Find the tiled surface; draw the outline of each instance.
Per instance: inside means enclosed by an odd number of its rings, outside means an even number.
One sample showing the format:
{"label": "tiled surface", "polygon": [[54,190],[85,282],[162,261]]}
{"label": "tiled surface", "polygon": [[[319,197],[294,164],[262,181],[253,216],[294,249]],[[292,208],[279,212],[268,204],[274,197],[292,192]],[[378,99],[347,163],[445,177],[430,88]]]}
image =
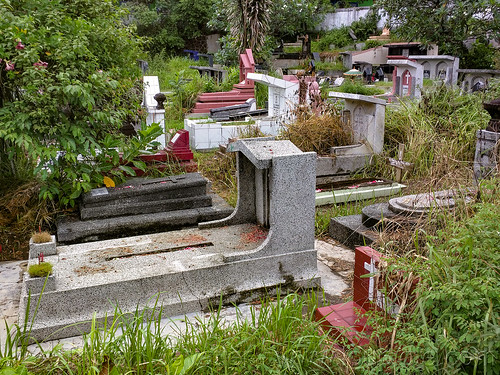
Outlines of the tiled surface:
{"label": "tiled surface", "polygon": [[317,321],[321,321],[324,329],[329,331],[330,334],[340,339],[344,339],[353,344],[364,345],[369,343],[367,336],[369,336],[373,330],[371,327],[366,325],[366,320],[363,316],[366,312],[362,307],[351,301],[350,302],[318,308],[316,311],[315,317]]}
{"label": "tiled surface", "polygon": [[[381,254],[367,246],[356,248],[355,254],[354,277],[353,288],[354,286],[354,300],[343,304],[339,304],[318,308],[316,311],[316,320],[323,321],[322,326],[331,332],[334,336],[345,339],[351,343],[362,345],[369,344],[368,337],[374,329],[366,324],[367,320],[364,315],[368,309],[372,309],[373,306],[369,298],[370,278],[361,276],[371,273],[364,266],[373,262],[377,267],[380,260]],[[375,288],[373,283],[371,288]],[[359,333],[364,333],[360,337]]]}

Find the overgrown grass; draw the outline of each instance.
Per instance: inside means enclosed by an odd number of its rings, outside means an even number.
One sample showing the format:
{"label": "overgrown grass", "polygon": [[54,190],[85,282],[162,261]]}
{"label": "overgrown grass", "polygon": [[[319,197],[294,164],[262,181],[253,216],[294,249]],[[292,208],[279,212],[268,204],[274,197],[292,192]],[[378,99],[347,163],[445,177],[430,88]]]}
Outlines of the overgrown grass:
{"label": "overgrown grass", "polygon": [[[434,90],[425,91],[420,101],[402,101],[398,106],[388,106],[386,115],[385,130],[385,145],[386,155],[393,157],[397,154],[398,143],[403,143],[405,147],[404,161],[413,162],[414,166],[411,177],[419,179],[426,178],[437,182],[446,177],[453,179],[458,176],[465,181],[471,177],[472,162],[474,158],[476,130],[485,128],[489,118],[488,113],[482,109],[482,96],[475,94],[463,94],[457,89],[450,89],[445,86],[441,86]],[[381,174],[391,173],[385,166],[381,165],[382,169]]]}
{"label": "overgrown grass", "polygon": [[314,151],[321,155],[330,154],[330,147],[349,145],[351,142],[351,129],[349,125],[344,123],[339,110],[333,105],[324,103],[319,107],[321,112],[317,113],[300,107],[295,110],[295,120],[285,125],[279,136],[280,139],[287,139],[294,143],[298,148],[305,152],[310,151]]}
{"label": "overgrown grass", "polygon": [[251,308],[249,318],[245,319],[238,313],[236,322],[226,323],[221,317],[219,308],[207,319],[198,318],[194,321],[185,320],[184,329],[180,328],[176,340],[164,335],[161,320],[163,313],[162,308],[156,304],[151,310],[143,311],[138,310],[133,314],[123,314],[117,307],[113,317],[100,323],[94,318],[89,332],[83,336],[83,347],[66,352],[59,347],[36,356],[30,356],[26,341],[21,342],[22,352],[8,350],[0,353],[0,364],[4,369],[2,373],[10,369],[11,373],[50,374],[178,374],[264,373],[269,374],[344,374],[353,373],[343,353],[334,347],[327,335],[321,335],[319,324],[313,320],[313,313],[317,303],[317,297],[312,293],[305,295],[291,294],[283,298],[278,294],[277,299],[265,297],[260,304]]}
{"label": "overgrown grass", "polygon": [[213,152],[195,153],[195,159],[197,160],[199,167],[199,172],[205,177],[209,179],[212,183],[212,189],[223,198],[232,206],[236,207],[237,197],[236,162],[236,158],[234,153],[224,153],[217,151],[211,151]]}
{"label": "overgrown grass", "polygon": [[[401,309],[397,319],[377,316],[370,322],[376,329],[374,345],[363,348],[353,348],[350,354],[359,360],[357,371],[364,374],[397,373],[416,374],[424,373],[435,374],[500,374],[500,252],[500,237],[498,233],[498,223],[500,219],[500,192],[497,179],[485,183],[481,190],[481,201],[469,208],[464,207],[452,213],[443,213],[438,229],[432,237],[421,232],[426,242],[418,257],[398,257],[390,260],[383,273],[386,291],[393,299],[397,296]],[[419,282],[412,298],[412,282]]]}
{"label": "overgrown grass", "polygon": [[348,93],[365,95],[370,96],[375,95],[382,94],[386,91],[378,87],[373,86],[364,84],[358,81],[350,79],[345,79],[343,83],[338,87],[333,88],[332,91]]}

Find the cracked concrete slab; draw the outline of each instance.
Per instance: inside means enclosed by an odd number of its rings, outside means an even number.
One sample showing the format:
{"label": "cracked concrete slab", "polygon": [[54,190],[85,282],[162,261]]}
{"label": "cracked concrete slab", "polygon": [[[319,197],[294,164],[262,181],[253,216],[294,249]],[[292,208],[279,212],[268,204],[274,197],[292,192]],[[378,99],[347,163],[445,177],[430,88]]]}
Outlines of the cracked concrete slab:
{"label": "cracked concrete slab", "polygon": [[[324,241],[316,240],[315,245],[318,256],[318,271],[321,278],[325,298],[327,303],[334,303],[343,302],[351,289],[352,278],[351,278],[354,262],[354,251],[332,240]],[[27,262],[18,261],[14,262],[0,262],[0,321],[6,320],[9,325],[17,323],[17,318],[21,291],[23,268],[25,269]],[[186,314],[164,318],[161,323],[164,328],[164,334],[173,337],[180,334],[185,327],[186,321],[195,322],[197,318],[207,319],[209,315],[199,311]],[[236,321],[237,317],[249,317],[252,305],[246,303],[240,305],[236,308],[232,307],[222,308],[221,316],[227,324]],[[71,349],[82,345],[82,337],[71,337],[47,342],[42,345],[47,349],[52,348],[59,343],[66,349]],[[5,339],[5,324],[0,324],[0,345]],[[195,291],[191,289],[192,295],[198,295]],[[59,257],[64,257],[64,251],[62,251]],[[84,248],[91,244],[81,244]],[[184,284],[189,285],[188,281],[184,279]]]}

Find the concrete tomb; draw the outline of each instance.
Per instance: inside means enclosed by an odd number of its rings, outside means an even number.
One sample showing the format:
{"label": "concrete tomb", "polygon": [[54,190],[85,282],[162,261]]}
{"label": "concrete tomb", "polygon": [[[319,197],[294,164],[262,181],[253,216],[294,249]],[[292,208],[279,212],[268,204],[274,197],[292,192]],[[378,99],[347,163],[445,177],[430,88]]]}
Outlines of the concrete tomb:
{"label": "concrete tomb", "polygon": [[347,146],[339,146],[331,148],[331,152],[335,157],[319,157],[316,170],[316,174],[319,182],[327,182],[338,180],[340,176],[348,176],[353,172],[370,164],[372,159],[373,155],[381,152],[383,148],[385,120],[385,110],[386,100],[363,95],[337,92],[329,92],[329,98],[343,99],[345,102],[343,114],[344,122],[349,123],[352,130],[352,144]]}
{"label": "concrete tomb", "polygon": [[204,93],[199,96],[192,113],[209,113],[210,109],[239,104],[244,104],[246,100],[255,97],[254,87],[254,83],[246,77],[248,74],[255,71],[255,61],[254,61],[251,49],[246,49],[244,53],[240,54],[240,73],[239,75],[240,83],[233,85],[233,90],[226,92]]}
{"label": "concrete tomb", "polygon": [[95,189],[84,195],[80,207],[80,218],[66,216],[60,219],[57,226],[57,242],[67,244],[123,237],[140,234],[176,229],[189,225],[195,225],[199,222],[225,217],[231,213],[232,209],[217,196],[207,194],[207,180],[197,173],[188,173],[183,175],[153,179],[137,178],[131,179],[114,188],[101,188]]}
{"label": "concrete tomb", "polygon": [[446,55],[413,55],[408,58],[421,64],[423,68],[423,78],[443,81],[447,86],[452,86],[457,85],[459,64],[460,59],[457,57]]}
{"label": "concrete tomb", "polygon": [[354,249],[356,246],[365,245],[369,245],[377,240],[379,236],[379,232],[388,228],[404,225],[412,226],[417,224],[419,219],[426,216],[442,210],[453,210],[456,206],[458,201],[464,204],[472,203],[475,193],[473,190],[465,189],[467,190],[448,190],[404,196],[390,199],[388,203],[379,203],[367,206],[362,209],[362,214],[339,217],[332,218],[329,227],[329,235],[346,246]]}
{"label": "concrete tomb", "polygon": [[160,103],[156,101],[155,96],[161,92],[160,89],[159,81],[157,76],[143,76],[144,88],[144,92],[143,105],[147,111],[147,115],[146,122],[148,126],[154,123],[158,123],[163,130],[163,134],[158,137],[156,141],[160,142],[162,148],[166,147],[165,128],[164,118],[165,116],[165,108],[158,108]]}
{"label": "concrete tomb", "polygon": [[387,64],[396,66],[393,72],[393,89],[392,94],[399,97],[420,98],[421,94],[421,89],[423,86],[423,66],[420,64],[410,59],[400,56],[389,56]]}
{"label": "concrete tomb", "polygon": [[491,80],[500,78],[500,70],[482,69],[458,69],[458,76],[459,84],[462,90],[466,92],[475,91],[481,90],[486,88]]}
{"label": "concrete tomb", "polygon": [[487,127],[485,130],[478,130],[476,134],[477,141],[476,146],[473,170],[476,181],[493,176],[500,172],[500,99],[496,99],[489,102],[483,103],[483,107],[487,110],[491,117]]}
{"label": "concrete tomb", "polygon": [[[302,287],[318,287],[320,283],[314,246],[314,191],[315,187],[314,170],[309,167],[315,161],[315,152],[303,153],[289,141],[274,141],[266,139],[247,139],[229,144],[229,151],[237,152],[238,204],[233,213],[224,219],[199,224],[197,228],[57,247],[57,254],[45,258],[54,265],[53,287],[41,295],[38,290],[24,282],[19,315],[23,319],[30,292],[32,307],[40,299],[31,334],[33,339],[42,340],[49,336],[53,339],[78,335],[89,331],[93,314],[100,323],[108,316],[108,325],[117,305],[124,314],[161,305],[164,317],[207,309],[211,305],[217,305],[221,299],[223,303],[240,302],[258,297],[263,293],[271,293],[279,287],[286,291]],[[111,200],[131,199],[127,188],[117,195],[93,193],[86,198],[86,203],[98,207]],[[28,315],[33,317],[33,308]]]}

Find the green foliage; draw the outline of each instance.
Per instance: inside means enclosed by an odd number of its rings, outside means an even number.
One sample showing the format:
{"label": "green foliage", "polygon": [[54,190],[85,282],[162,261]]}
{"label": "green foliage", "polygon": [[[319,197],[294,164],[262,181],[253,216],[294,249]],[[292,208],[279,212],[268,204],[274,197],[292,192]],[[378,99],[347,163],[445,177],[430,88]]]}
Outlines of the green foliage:
{"label": "green foliage", "polygon": [[273,1],[272,14],[271,35],[277,40],[285,39],[308,33],[315,32],[317,26],[322,22],[325,13],[332,9],[329,1],[321,0],[307,0],[295,1],[279,0]]}
{"label": "green foliage", "polygon": [[33,264],[28,267],[28,272],[31,277],[45,277],[52,274],[52,269],[53,267],[51,263],[47,262],[42,262],[38,264]]}
{"label": "green foliage", "polygon": [[333,91],[340,92],[365,95],[371,96],[376,95],[382,94],[386,91],[378,87],[366,85],[359,81],[353,80],[346,78],[340,87],[333,88]]}
{"label": "green foliage", "polygon": [[244,1],[236,0],[224,0],[224,5],[229,26],[228,30],[235,44],[236,49],[239,53],[243,53],[245,49],[251,48],[256,53],[261,51],[265,44],[265,38],[268,32],[270,25],[270,12],[272,1],[268,0],[248,0]]}
{"label": "green foliage", "polygon": [[384,45],[388,43],[387,41],[376,40],[368,39],[370,40],[366,40],[365,45],[363,49],[368,49],[373,48]]}
{"label": "green foliage", "polygon": [[321,51],[326,51],[330,50],[333,45],[333,49],[340,48],[344,47],[353,43],[353,39],[350,36],[348,27],[342,27],[340,28],[331,30],[326,33],[320,40],[318,45]]}
{"label": "green foliage", "polygon": [[[102,1],[97,4],[89,0],[68,4],[61,0],[25,0],[9,4],[5,2],[0,4],[0,31],[3,37],[0,43],[0,87],[0,121],[3,125],[0,131],[0,140],[18,155],[25,155],[27,159],[38,164],[36,171],[44,183],[41,192],[42,198],[58,198],[61,204],[72,204],[79,195],[102,182],[102,174],[112,170],[104,143],[111,147],[120,146],[118,131],[124,121],[137,121],[141,93],[138,69],[135,62],[139,52],[139,42],[129,29],[121,24],[122,13],[111,0]],[[4,153],[0,160],[6,160]]]}
{"label": "green foliage", "polygon": [[319,71],[321,70],[326,71],[330,70],[339,71],[344,71],[346,70],[342,62],[336,59],[336,61],[334,62],[321,62],[321,61],[316,63],[316,70]]}
{"label": "green foliage", "polygon": [[153,54],[164,53],[171,54],[181,52],[182,50],[189,41],[204,35],[208,35],[207,23],[210,17],[211,13],[212,0],[132,0],[124,2],[124,6],[132,13],[127,22],[134,24],[139,35],[149,38],[148,50]]}
{"label": "green foliage", "polygon": [[464,57],[466,50],[464,41],[488,35],[488,38],[494,40],[500,37],[500,3],[495,0],[478,1],[474,0],[456,0],[451,3],[447,0],[436,0],[432,2],[423,2],[419,0],[377,0],[377,6],[387,12],[389,22],[393,27],[396,35],[406,41],[420,41],[426,43],[438,43],[440,53]]}
{"label": "green foliage", "polygon": [[345,47],[355,42],[349,34],[349,29],[351,29],[358,40],[362,41],[367,39],[370,35],[375,33],[377,28],[378,16],[377,12],[370,12],[366,17],[357,21],[352,23],[349,27],[345,26],[328,31],[320,40],[318,45],[322,52],[332,49],[329,47],[338,48]]}
{"label": "green foliage", "polygon": [[178,343],[182,353],[203,352],[204,356],[200,360],[198,372],[203,374],[224,373],[307,374],[342,373],[342,362],[335,357],[336,350],[328,344],[328,335],[318,335],[318,323],[312,320],[316,300],[309,301],[303,296],[292,294],[282,299],[279,295],[275,303],[267,299],[263,301],[258,313],[252,309],[251,316],[246,320],[240,319],[227,327],[223,327],[219,314],[213,314],[207,322],[199,321],[186,323],[186,333]]}
{"label": "green foliage", "polygon": [[[291,2],[284,0],[268,2],[258,1],[245,3],[240,1],[224,0],[215,0],[212,18],[209,24],[212,29],[227,34],[219,40],[222,46],[222,50],[216,53],[216,62],[226,65],[236,65],[238,61],[238,51],[241,51],[242,45],[250,46],[256,43],[253,49],[254,57],[259,61],[265,61],[269,59],[272,51],[282,39],[288,39],[303,34],[314,31],[316,26],[321,22],[323,12],[331,8],[328,0],[304,0]],[[259,12],[260,7],[265,5],[267,11],[258,22],[253,22],[253,29],[245,33],[245,28],[250,30],[251,24],[250,20],[257,18],[250,15]],[[244,38],[248,39],[246,43],[241,43]],[[244,10],[248,7],[252,12]]]}
{"label": "green foliage", "polygon": [[472,46],[467,52],[463,59],[461,59],[461,67],[465,69],[494,69],[494,61],[495,49],[488,42],[484,40],[479,39],[474,42]]}
{"label": "green foliage", "polygon": [[399,326],[393,319],[372,321],[377,328],[376,337],[383,337],[384,332],[392,333],[395,339],[393,347],[371,347],[364,349],[359,348],[352,350],[358,358],[358,372],[365,374],[393,373],[418,374],[422,373],[443,374],[465,373],[470,374],[500,374],[500,311],[500,284],[498,276],[500,269],[500,237],[498,233],[498,222],[500,218],[500,196],[497,181],[492,181],[482,187],[481,202],[468,211],[469,217],[464,213],[446,219],[446,225],[434,238],[428,238],[426,260],[412,261],[402,258],[395,260],[389,268],[396,273],[417,273],[419,278],[416,294],[418,299],[403,311]]}
{"label": "green foliage", "polygon": [[367,15],[367,16],[359,20],[352,23],[350,27],[356,37],[358,41],[362,41],[367,40],[370,35],[374,34],[377,30],[377,24],[379,20],[378,12],[371,10]]}

